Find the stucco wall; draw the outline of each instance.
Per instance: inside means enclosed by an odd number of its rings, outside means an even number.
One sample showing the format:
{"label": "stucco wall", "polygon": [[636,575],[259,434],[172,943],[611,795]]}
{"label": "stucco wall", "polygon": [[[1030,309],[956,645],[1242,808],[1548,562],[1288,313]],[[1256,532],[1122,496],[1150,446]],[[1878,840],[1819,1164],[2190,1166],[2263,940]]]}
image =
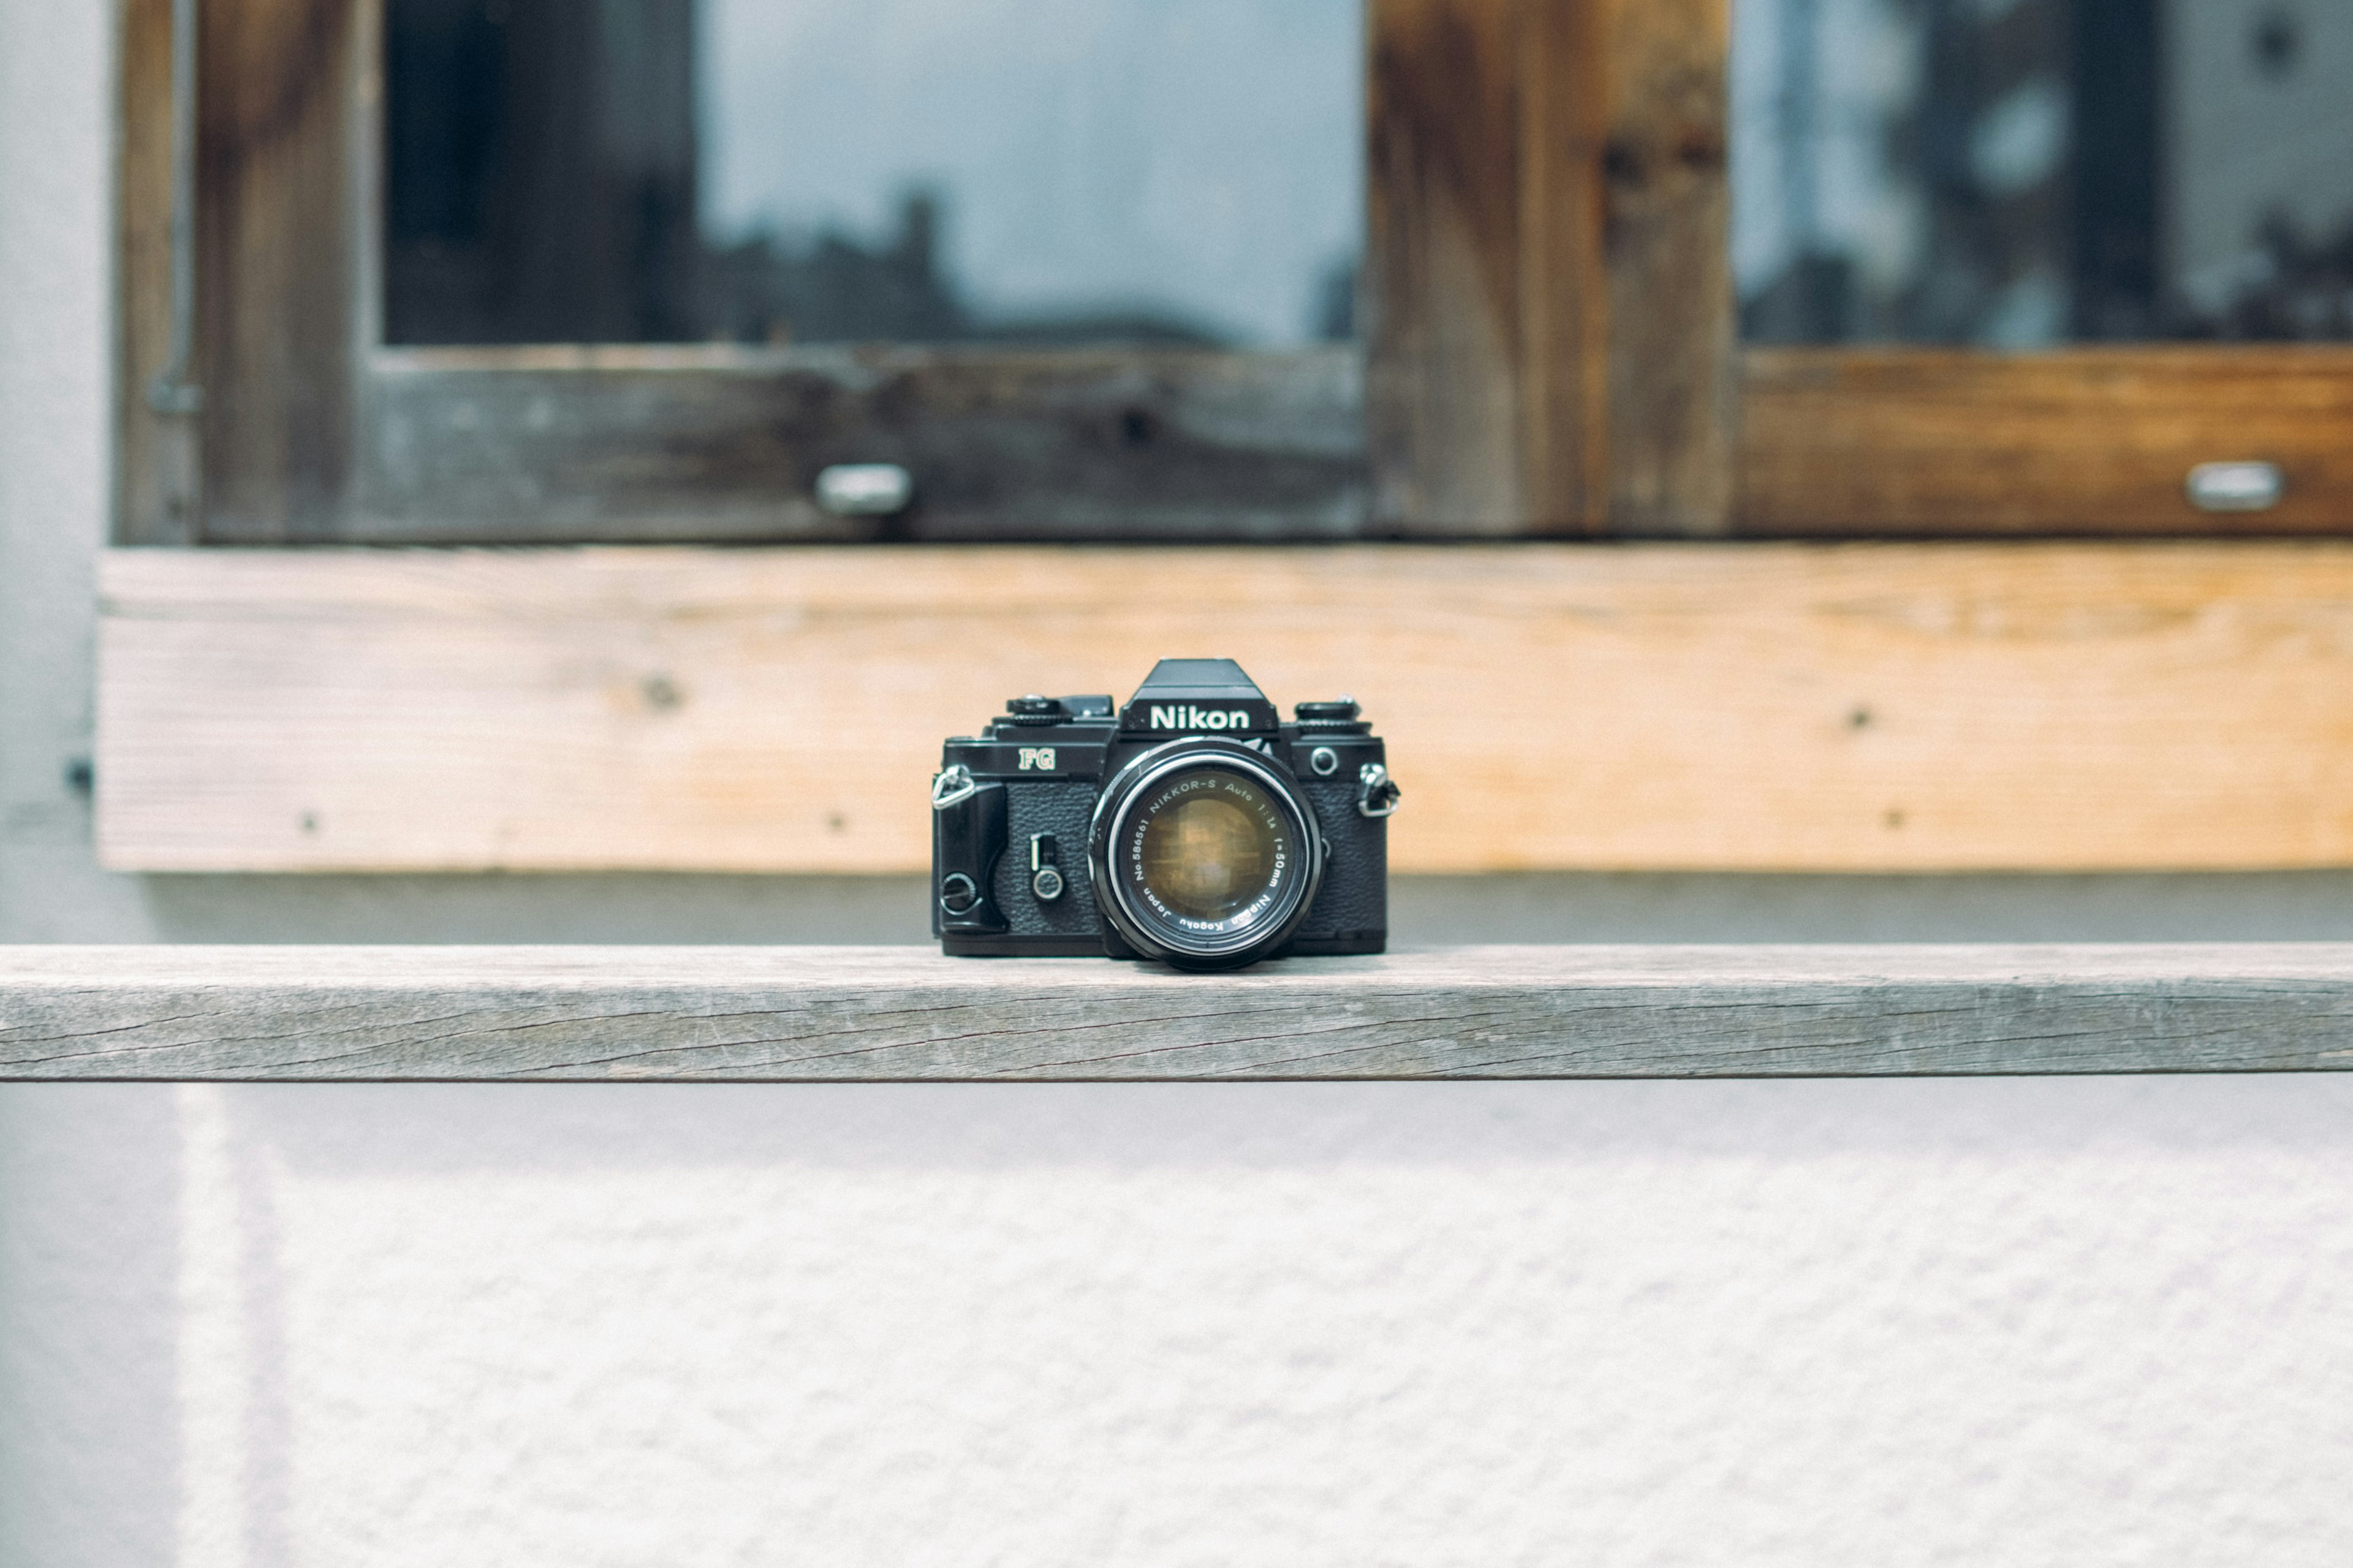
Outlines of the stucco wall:
{"label": "stucco wall", "polygon": [[[1153,1089],[0,1089],[0,1564],[1006,1563],[2339,1563],[2353,1555],[2353,1086],[2337,1079]],[[909,883],[703,878],[138,879],[99,872],[71,764],[90,754],[90,562],[105,522],[111,8],[100,0],[0,0],[0,940],[908,940],[921,931]],[[1409,940],[2353,935],[2353,879],[2329,876],[2136,879],[1542,878],[1400,884],[1397,929]]]}
{"label": "stucco wall", "polygon": [[[0,1100],[5,1170],[9,1563],[504,1564],[516,1568],[773,1563],[1347,1564],[2342,1563],[2351,1552],[2353,1083],[2167,1079],[2058,1082],[763,1089],[56,1089]],[[128,1139],[160,1157],[94,1155]]]}

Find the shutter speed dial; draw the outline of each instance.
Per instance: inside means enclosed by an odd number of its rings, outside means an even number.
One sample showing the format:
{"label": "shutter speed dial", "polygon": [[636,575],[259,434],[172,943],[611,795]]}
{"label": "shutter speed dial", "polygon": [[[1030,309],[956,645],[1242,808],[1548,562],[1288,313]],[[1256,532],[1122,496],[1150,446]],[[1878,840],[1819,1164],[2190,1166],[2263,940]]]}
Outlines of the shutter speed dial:
{"label": "shutter speed dial", "polygon": [[1344,697],[1334,700],[1299,702],[1294,709],[1296,727],[1302,736],[1341,736],[1370,733],[1370,722],[1359,719],[1360,706],[1353,699]]}
{"label": "shutter speed dial", "polygon": [[1068,717],[1064,705],[1060,700],[1034,694],[1030,694],[1008,700],[1007,709],[1013,725],[1027,727],[1057,724]]}

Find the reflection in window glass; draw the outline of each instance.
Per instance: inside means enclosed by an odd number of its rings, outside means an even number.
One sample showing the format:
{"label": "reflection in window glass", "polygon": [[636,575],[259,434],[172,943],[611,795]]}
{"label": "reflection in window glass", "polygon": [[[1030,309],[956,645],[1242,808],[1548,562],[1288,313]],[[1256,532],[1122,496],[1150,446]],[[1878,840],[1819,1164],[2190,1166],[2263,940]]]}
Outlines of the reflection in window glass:
{"label": "reflection in window glass", "polygon": [[1139,342],[1269,346],[1350,338],[1362,222],[1361,0],[396,0],[386,22],[385,338],[395,343],[559,342]]}
{"label": "reflection in window glass", "polygon": [[2074,341],[2155,339],[2308,340],[2353,338],[2353,0],[1735,0],[1733,56],[1734,268],[1746,338],[1763,342],[1917,342],[2027,348]]}

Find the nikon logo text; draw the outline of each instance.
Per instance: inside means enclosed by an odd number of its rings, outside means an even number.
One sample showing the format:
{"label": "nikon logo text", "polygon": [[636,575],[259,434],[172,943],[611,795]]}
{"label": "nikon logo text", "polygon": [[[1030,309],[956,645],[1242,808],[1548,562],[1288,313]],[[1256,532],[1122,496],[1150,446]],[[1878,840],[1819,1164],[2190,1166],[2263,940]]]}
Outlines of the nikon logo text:
{"label": "nikon logo text", "polygon": [[1249,726],[1249,716],[1246,710],[1207,710],[1182,704],[1171,706],[1154,704],[1148,707],[1149,726],[1155,729],[1208,730],[1246,730]]}

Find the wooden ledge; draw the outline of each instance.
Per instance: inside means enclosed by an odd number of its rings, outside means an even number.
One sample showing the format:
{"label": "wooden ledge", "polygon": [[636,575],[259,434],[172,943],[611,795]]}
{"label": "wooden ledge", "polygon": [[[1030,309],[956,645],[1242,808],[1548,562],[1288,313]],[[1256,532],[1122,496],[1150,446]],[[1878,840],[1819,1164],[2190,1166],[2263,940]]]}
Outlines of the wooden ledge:
{"label": "wooden ledge", "polygon": [[1193,976],[1111,961],[954,961],[917,948],[0,947],[0,1079],[64,1080],[902,1081],[1481,1079],[2081,1073],[2335,1069],[2353,1065],[2353,943],[2080,946],[1492,947],[1430,950],[1368,959],[1294,960],[1229,976]]}

